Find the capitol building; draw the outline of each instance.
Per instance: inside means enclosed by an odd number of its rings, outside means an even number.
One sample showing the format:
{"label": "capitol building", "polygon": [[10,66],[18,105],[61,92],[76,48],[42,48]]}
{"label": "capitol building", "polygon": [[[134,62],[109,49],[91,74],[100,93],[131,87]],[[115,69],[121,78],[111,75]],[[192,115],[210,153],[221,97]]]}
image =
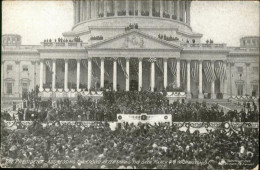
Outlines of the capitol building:
{"label": "capitol building", "polygon": [[134,91],[149,90],[155,92],[167,92],[167,97],[179,99],[221,99],[253,97],[258,99],[259,93],[259,37],[251,36],[241,37],[239,47],[229,47],[225,44],[216,44],[211,40],[201,41],[203,34],[192,31],[190,23],[191,19],[190,9],[193,1],[153,0],[73,0],[74,14],[74,25],[70,31],[62,33],[62,37],[55,37],[43,40],[37,45],[22,45],[22,36],[15,34],[8,34],[2,35],[1,85],[1,95],[3,100],[21,100],[24,94],[39,88],[39,95],[43,98],[61,98],[66,97],[75,98],[79,95],[94,97],[102,96],[102,90],[127,91]]}

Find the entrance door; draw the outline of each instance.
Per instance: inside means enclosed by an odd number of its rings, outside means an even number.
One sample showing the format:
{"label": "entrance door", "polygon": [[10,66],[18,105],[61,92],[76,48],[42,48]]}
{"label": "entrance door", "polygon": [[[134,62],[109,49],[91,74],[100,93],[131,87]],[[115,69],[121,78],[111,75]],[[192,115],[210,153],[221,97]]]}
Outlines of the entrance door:
{"label": "entrance door", "polygon": [[131,80],[130,83],[130,91],[138,91],[138,82],[135,80]]}
{"label": "entrance door", "polygon": [[252,96],[258,96],[258,85],[253,85]]}

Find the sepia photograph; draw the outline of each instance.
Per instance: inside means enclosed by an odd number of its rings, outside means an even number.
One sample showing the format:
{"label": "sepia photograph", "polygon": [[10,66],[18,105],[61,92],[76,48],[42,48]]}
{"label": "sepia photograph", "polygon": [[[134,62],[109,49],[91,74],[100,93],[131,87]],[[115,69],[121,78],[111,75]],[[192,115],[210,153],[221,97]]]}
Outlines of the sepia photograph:
{"label": "sepia photograph", "polygon": [[259,14],[260,10],[259,1],[203,1],[181,0],[27,0],[2,0],[1,55],[1,145],[0,168],[112,169],[231,169],[259,169],[259,164],[259,37]]}

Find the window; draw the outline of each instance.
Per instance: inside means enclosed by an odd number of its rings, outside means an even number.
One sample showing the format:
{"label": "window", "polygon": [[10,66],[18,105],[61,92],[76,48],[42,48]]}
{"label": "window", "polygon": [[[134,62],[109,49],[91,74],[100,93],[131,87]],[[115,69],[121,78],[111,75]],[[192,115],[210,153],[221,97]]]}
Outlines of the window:
{"label": "window", "polygon": [[12,65],[7,65],[7,72],[12,71]]}
{"label": "window", "polygon": [[12,83],[6,83],[7,90],[7,94],[12,94]]}
{"label": "window", "polygon": [[259,71],[259,67],[253,67],[253,73],[257,73],[258,75]]}
{"label": "window", "polygon": [[243,67],[237,67],[237,71],[240,73],[243,73]]}
{"label": "window", "polygon": [[23,65],[23,71],[28,71],[28,65]]}
{"label": "window", "polygon": [[243,45],[245,46],[246,45],[246,41],[244,39],[243,41]]}

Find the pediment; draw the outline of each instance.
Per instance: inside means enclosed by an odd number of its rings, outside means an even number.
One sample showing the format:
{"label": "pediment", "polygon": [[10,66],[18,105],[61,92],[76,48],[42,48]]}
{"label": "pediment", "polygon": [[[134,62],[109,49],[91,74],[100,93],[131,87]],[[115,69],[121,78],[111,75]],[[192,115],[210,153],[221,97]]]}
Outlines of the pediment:
{"label": "pediment", "polygon": [[168,49],[170,50],[175,49],[179,51],[182,49],[179,45],[165,41],[142,32],[137,30],[133,30],[122,34],[118,35],[109,39],[87,46],[86,49],[164,49]]}

